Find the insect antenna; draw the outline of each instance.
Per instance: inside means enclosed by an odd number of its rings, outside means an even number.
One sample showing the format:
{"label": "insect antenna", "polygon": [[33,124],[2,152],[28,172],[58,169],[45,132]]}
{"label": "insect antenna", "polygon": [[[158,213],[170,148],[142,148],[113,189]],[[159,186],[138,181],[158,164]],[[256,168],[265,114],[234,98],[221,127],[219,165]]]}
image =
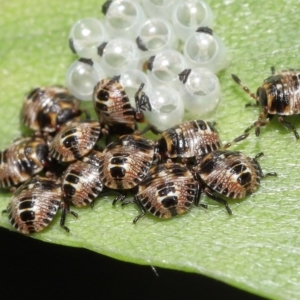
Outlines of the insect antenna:
{"label": "insect antenna", "polygon": [[249,136],[249,133],[245,133],[241,135],[236,138],[230,142],[229,142],[222,147],[221,149],[225,150],[226,149],[230,147],[234,144],[239,142],[245,139]]}
{"label": "insect antenna", "polygon": [[251,92],[247,86],[243,84],[241,80],[234,74],[231,74],[232,78],[237,84],[241,86],[246,93],[250,95],[251,99],[252,97],[256,102],[255,104],[251,103],[245,105],[247,106],[255,106],[259,104],[259,100],[257,96],[258,95],[256,95],[252,92]]}

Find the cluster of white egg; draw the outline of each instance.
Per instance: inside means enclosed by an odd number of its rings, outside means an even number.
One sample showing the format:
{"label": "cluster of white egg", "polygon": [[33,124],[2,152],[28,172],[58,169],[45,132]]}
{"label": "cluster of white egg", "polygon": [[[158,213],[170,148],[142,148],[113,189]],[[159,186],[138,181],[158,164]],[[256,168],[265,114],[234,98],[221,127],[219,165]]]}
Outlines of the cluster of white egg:
{"label": "cluster of white egg", "polygon": [[[146,118],[159,129],[163,130],[181,122],[186,111],[196,119],[214,110],[220,101],[221,95],[219,80],[215,74],[227,66],[226,50],[222,41],[210,28],[213,23],[213,15],[209,6],[201,0],[111,0],[105,2],[102,8],[104,19],[86,18],[78,21],[72,26],[69,37],[70,49],[80,57],[69,67],[66,77],[67,86],[77,99],[86,100],[91,100],[94,87],[98,81],[107,77],[120,76],[120,82],[126,91],[131,102],[134,107],[134,94],[142,82],[145,84],[144,91],[149,98],[153,110],[145,112]],[[185,76],[178,75],[188,68],[192,71],[185,72]]]}

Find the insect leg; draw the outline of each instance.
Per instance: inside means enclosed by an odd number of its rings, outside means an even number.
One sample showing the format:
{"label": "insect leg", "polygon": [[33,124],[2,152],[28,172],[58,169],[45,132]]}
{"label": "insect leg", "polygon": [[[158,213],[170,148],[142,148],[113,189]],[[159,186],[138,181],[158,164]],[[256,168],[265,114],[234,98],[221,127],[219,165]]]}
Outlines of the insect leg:
{"label": "insect leg", "polygon": [[277,176],[277,173],[275,172],[269,172],[265,174],[263,172],[259,163],[257,159],[264,155],[264,154],[265,153],[261,152],[257,154],[256,154],[255,158],[252,159],[255,164],[257,165],[259,172],[260,176],[263,178],[269,176]]}
{"label": "insect leg", "polygon": [[292,130],[293,131],[296,138],[297,139],[299,139],[299,135],[295,127],[290,123],[284,120],[285,119],[281,116],[279,116],[278,119],[281,124],[287,128]]}
{"label": "insect leg", "polygon": [[131,200],[127,200],[122,202],[122,206],[125,206],[129,204],[136,204],[135,200],[133,199],[129,199]]}
{"label": "insect leg", "polygon": [[246,128],[244,132],[247,133],[253,128],[256,126],[257,122],[256,120],[255,122],[248,127]]}
{"label": "insect leg", "polygon": [[249,103],[245,104],[245,107],[254,107],[259,106],[259,102],[255,102],[257,103]]}
{"label": "insect leg", "polygon": [[[247,128],[246,127],[245,133],[249,132],[252,128],[256,127],[255,132],[256,136],[259,136],[260,134],[260,127],[265,126],[270,122],[270,119],[274,116],[267,114],[267,107],[264,107],[264,111],[261,112],[257,121],[256,121]],[[262,119],[267,115],[267,119],[265,120]]]}
{"label": "insect leg", "polygon": [[256,153],[255,159],[257,159],[263,156],[264,154],[265,153],[261,152],[257,154]]}
{"label": "insect leg", "polygon": [[94,198],[90,204],[90,208],[93,208],[98,197],[103,197],[111,195],[111,191],[108,191],[104,190],[106,191],[102,191],[95,197],[97,198]]}
{"label": "insect leg", "polygon": [[204,204],[200,203],[200,198],[203,191],[203,190],[199,185],[199,188],[195,197],[194,204],[199,207],[200,206],[206,209],[208,208],[206,204]]}
{"label": "insect leg", "polygon": [[229,215],[232,215],[232,212],[226,200],[223,199],[214,195],[211,190],[208,187],[204,189],[204,193],[213,200],[214,200],[224,205],[225,205],[225,207]]}
{"label": "insect leg", "polygon": [[234,141],[229,142],[222,147],[222,149],[226,149],[232,146],[232,145],[245,139],[249,136],[249,135],[248,131],[247,133],[242,134],[244,135],[239,136],[233,140]]}
{"label": "insect leg", "polygon": [[149,124],[142,130],[138,132],[140,133],[137,133],[141,135],[149,131],[150,130],[153,134],[157,135],[162,133],[163,131],[157,129],[154,125]]}
{"label": "insect leg", "polygon": [[112,205],[115,205],[118,201],[122,201],[121,202],[125,199],[126,195],[126,193],[119,193],[119,195],[117,195],[113,201]]}
{"label": "insect leg", "polygon": [[263,126],[267,125],[268,124],[270,119],[268,117],[267,119],[263,121],[264,117],[268,115],[267,112],[268,108],[266,106],[262,109],[264,110],[259,114],[259,117],[256,123],[256,127],[255,132],[256,136],[259,136],[260,134],[260,127]]}
{"label": "insect leg", "polygon": [[64,229],[69,233],[70,232],[69,228],[65,226],[66,215],[68,214],[72,214],[75,218],[78,218],[78,214],[72,211],[70,211],[69,203],[67,201],[69,200],[64,199],[61,205],[62,212],[60,220],[60,226]]}
{"label": "insect leg", "polygon": [[136,223],[140,218],[144,217],[146,213],[146,209],[145,208],[137,197],[135,197],[134,200],[135,202],[139,207],[141,211],[141,214],[134,218],[133,223],[136,224]]}
{"label": "insect leg", "polygon": [[140,111],[145,110],[151,111],[152,109],[149,98],[148,97],[142,90],[145,84],[143,83],[142,82],[138,90],[135,94],[135,95],[136,115],[137,116],[135,116],[137,120],[143,120],[143,113]]}
{"label": "insect leg", "polygon": [[264,173],[262,177],[273,176],[277,176],[277,173],[275,172],[269,172],[265,174]]}
{"label": "insect leg", "polygon": [[62,211],[62,212],[60,220],[60,226],[64,229],[69,233],[70,232],[69,228],[65,226],[66,215],[69,208],[68,209],[68,205],[65,204],[61,205]]}
{"label": "insect leg", "polygon": [[91,120],[91,118],[90,114],[88,110],[84,109],[83,111],[82,109],[82,113],[85,113],[86,117],[86,120]]}
{"label": "insect leg", "polygon": [[274,66],[271,66],[271,74],[274,75],[276,73],[275,68]]}

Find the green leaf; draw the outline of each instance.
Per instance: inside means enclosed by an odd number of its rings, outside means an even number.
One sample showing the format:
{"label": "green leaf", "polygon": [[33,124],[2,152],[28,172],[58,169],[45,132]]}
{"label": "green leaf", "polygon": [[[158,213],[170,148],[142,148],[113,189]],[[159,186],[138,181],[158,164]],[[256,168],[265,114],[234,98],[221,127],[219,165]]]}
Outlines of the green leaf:
{"label": "green leaf", "polygon": [[[278,178],[269,177],[263,180],[260,189],[243,201],[229,201],[234,215],[229,217],[224,208],[203,196],[210,208],[206,211],[195,207],[186,215],[163,222],[147,215],[134,226],[131,221],[139,212],[135,206],[112,207],[110,197],[97,201],[94,209],[74,209],[79,215],[79,219],[67,218],[67,225],[71,230],[70,235],[59,227],[59,214],[44,232],[31,236],[37,239],[68,246],[83,247],[121,260],[204,274],[245,290],[267,297],[293,299],[300,298],[300,237],[299,233],[300,219],[298,211],[300,191],[298,166],[300,162],[299,145],[291,132],[286,130],[275,118],[270,124],[262,129],[259,139],[252,132],[249,138],[234,147],[252,156],[262,151],[266,154],[260,160],[263,170],[278,172]],[[41,85],[63,84],[67,67],[75,58],[68,48],[68,34],[71,26],[78,19],[89,16],[101,17],[101,6],[98,1],[91,0],[57,1],[26,0],[20,1],[2,0],[0,4],[0,56],[0,103],[0,146],[2,150],[20,135],[19,114],[24,94],[32,88]],[[237,74],[254,93],[264,79],[270,75],[270,66],[275,66],[277,70],[299,67],[299,18],[300,8],[296,0],[261,1],[250,0],[245,3],[230,1],[208,1],[215,15],[215,32],[224,39],[231,56],[231,65],[219,75],[223,92],[223,98],[216,117],[220,135],[224,141],[229,141],[239,135],[258,117],[259,109],[243,107],[251,100],[231,79],[230,73]],[[0,210],[5,209],[11,194],[2,192],[0,196]],[[12,229],[5,214],[0,216],[0,226]],[[300,120],[298,115],[287,119],[300,129]]]}

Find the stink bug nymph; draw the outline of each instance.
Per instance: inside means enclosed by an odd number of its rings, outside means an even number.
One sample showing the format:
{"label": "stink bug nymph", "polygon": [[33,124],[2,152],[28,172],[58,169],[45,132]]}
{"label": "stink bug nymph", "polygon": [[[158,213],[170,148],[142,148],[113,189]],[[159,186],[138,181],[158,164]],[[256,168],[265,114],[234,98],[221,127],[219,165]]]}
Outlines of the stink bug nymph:
{"label": "stink bug nymph", "polygon": [[[145,178],[138,186],[138,191],[132,201],[124,201],[122,205],[133,203],[137,204],[141,210],[141,214],[136,217],[132,222],[135,223],[146,214],[147,210],[151,214],[159,218],[165,219],[169,219],[177,215],[181,215],[187,212],[191,207],[193,203],[199,207],[200,190],[199,183],[185,165],[171,162],[172,163],[163,163],[152,167]],[[201,206],[206,207],[205,205],[200,204]]]}
{"label": "stink bug nymph", "polygon": [[102,159],[102,152],[93,150],[85,156],[79,160],[74,162],[68,166],[64,173],[62,177],[62,187],[64,200],[69,204],[71,203],[77,207],[82,207],[88,204],[93,205],[95,199],[99,194],[102,190],[103,186],[100,180],[100,174],[99,172],[100,162]]}
{"label": "stink bug nymph", "polygon": [[[29,234],[39,232],[49,225],[52,220],[61,206],[61,183],[46,177],[35,176],[28,180],[15,191],[8,205],[7,209],[2,212],[8,213],[8,218],[15,229],[24,234]],[[68,231],[68,227],[64,229]]]}
{"label": "stink bug nymph", "polygon": [[117,140],[107,145],[103,152],[103,158],[100,164],[100,177],[104,185],[111,189],[122,190],[132,189],[140,183],[147,174],[152,164],[155,157],[154,142],[138,135],[123,135]]}
{"label": "stink bug nymph", "polygon": [[187,158],[202,155],[218,149],[221,147],[221,141],[218,132],[215,127],[213,123],[200,120],[195,120],[191,121],[186,121],[180,124],[174,126],[162,132],[161,136],[158,140],[156,144],[158,151],[163,157],[172,158],[178,158],[176,157]]}
{"label": "stink bug nymph", "polygon": [[201,120],[193,120],[191,121],[186,121],[170,128],[161,133],[161,136],[156,143],[157,152],[164,158],[188,158],[200,156],[211,152],[221,148],[226,149],[233,144],[246,138],[248,134],[241,135],[232,141],[224,145],[223,146],[217,130],[215,127],[213,122],[208,122]]}
{"label": "stink bug nymph", "polygon": [[253,159],[238,151],[218,150],[197,158],[194,170],[197,177],[203,186],[203,190],[206,195],[212,199],[220,203],[224,204],[229,214],[233,214],[228,205],[227,201],[219,196],[220,195],[232,199],[242,199],[257,190],[260,184],[260,179],[269,176],[277,176],[274,172],[263,174],[259,163],[256,159],[263,155],[263,153],[259,153]]}
{"label": "stink bug nymph", "polygon": [[71,120],[60,129],[60,130],[54,137],[49,147],[50,155],[57,160],[63,162],[68,162],[80,159],[82,157],[92,150],[99,138],[100,137],[101,129],[100,125],[98,121],[86,120],[75,121]]}
{"label": "stink bug nymph", "polygon": [[49,87],[41,87],[31,90],[25,98],[24,97],[23,105],[20,116],[21,122],[28,127],[35,131],[51,133],[57,131],[61,125],[78,116],[83,112],[79,109],[80,101],[70,94],[70,92],[66,88],[59,86],[51,86]]}
{"label": "stink bug nymph", "polygon": [[262,105],[262,111],[256,121],[245,130],[246,133],[254,127],[255,129],[256,136],[260,136],[260,127],[267,125],[272,118],[277,114],[279,122],[289,129],[293,130],[296,139],[299,139],[299,135],[295,127],[284,119],[287,116],[300,113],[300,70],[291,69],[278,72],[277,73],[273,67],[271,69],[272,75],[264,80],[263,84],[257,90],[256,94],[252,93],[241,81],[236,75],[232,74],[233,80],[242,87],[244,91],[250,95],[256,102],[252,104],[252,103],[245,105],[247,106]]}
{"label": "stink bug nymph", "polygon": [[144,85],[143,83],[135,94],[136,110],[131,105],[129,99],[124,89],[119,82],[119,77],[114,77],[111,79],[106,79],[102,80],[95,86],[93,98],[94,107],[102,126],[106,128],[110,134],[132,134],[137,128],[136,122],[144,122],[144,116],[142,110],[151,110],[151,106],[148,98],[142,90]]}
{"label": "stink bug nymph", "polygon": [[0,152],[0,188],[8,188],[19,185],[20,183],[24,182],[34,175],[38,173],[43,170],[45,166],[49,165],[50,162],[48,158],[48,147],[46,143],[43,138],[37,137],[23,137],[25,138],[20,138],[15,141],[6,149]]}
{"label": "stink bug nymph", "polygon": [[68,166],[64,173],[62,177],[62,189],[64,205],[62,213],[62,218],[61,225],[63,226],[65,222],[66,214],[70,212],[70,205],[72,204],[76,207],[83,207],[89,204],[92,208],[94,206],[94,202],[96,198],[101,192],[103,188],[103,185],[100,179],[99,166],[100,168],[100,162],[102,159],[102,152],[94,150],[92,150],[85,156],[79,160],[74,162]]}

